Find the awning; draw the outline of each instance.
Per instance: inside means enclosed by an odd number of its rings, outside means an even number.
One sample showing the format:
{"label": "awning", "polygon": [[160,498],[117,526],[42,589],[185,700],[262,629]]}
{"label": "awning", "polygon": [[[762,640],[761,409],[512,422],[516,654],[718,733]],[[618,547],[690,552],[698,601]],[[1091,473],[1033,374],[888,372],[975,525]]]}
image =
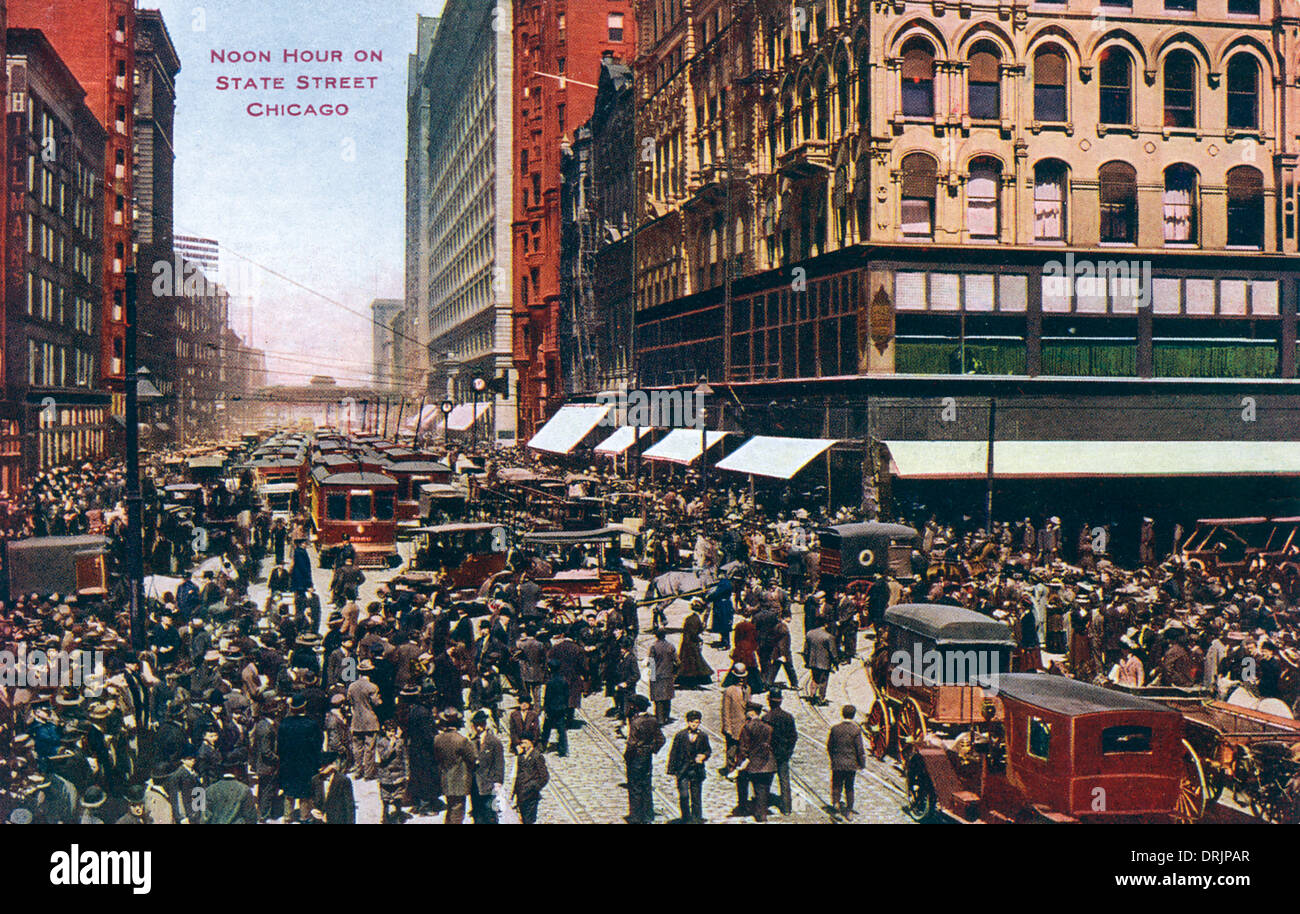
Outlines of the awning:
{"label": "awning", "polygon": [[758,436],[749,440],[733,453],[716,464],[718,469],[781,479],[790,479],[812,460],[835,444],[838,440]]}
{"label": "awning", "polygon": [[[1001,478],[1264,476],[1300,476],[1300,442],[1234,441],[996,441],[994,447],[994,475]],[[980,441],[886,441],[893,460],[892,471],[902,479],[984,478],[987,471],[987,443]]]}
{"label": "awning", "polygon": [[[663,461],[687,465],[691,464],[701,457],[701,434],[700,430],[684,429],[675,429],[659,442],[641,455],[646,459]],[[711,449],[731,432],[711,431],[706,432],[705,440],[707,448]]]}
{"label": "awning", "polygon": [[458,432],[469,430],[475,422],[487,414],[491,408],[491,403],[482,403],[474,404],[462,404],[455,407],[448,417],[447,424],[450,431]]}
{"label": "awning", "polygon": [[595,453],[609,456],[620,455],[627,451],[639,437],[643,437],[652,431],[651,427],[643,427],[621,426],[611,435],[594,448]]}
{"label": "awning", "polygon": [[528,443],[528,448],[558,454],[567,454],[580,444],[610,412],[611,404],[574,404],[564,406],[538,431]]}
{"label": "awning", "polygon": [[418,424],[421,431],[428,430],[441,425],[442,415],[440,407],[436,405],[426,405],[422,410],[418,410],[403,421],[402,429],[414,432]]}

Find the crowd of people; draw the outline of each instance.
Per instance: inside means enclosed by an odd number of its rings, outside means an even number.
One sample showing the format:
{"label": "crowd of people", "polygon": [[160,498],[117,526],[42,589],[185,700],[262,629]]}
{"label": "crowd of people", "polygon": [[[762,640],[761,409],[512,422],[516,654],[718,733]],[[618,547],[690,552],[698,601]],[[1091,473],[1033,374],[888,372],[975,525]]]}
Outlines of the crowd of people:
{"label": "crowd of people", "polygon": [[[682,822],[702,821],[702,789],[717,751],[720,776],[736,782],[736,814],[766,819],[770,805],[791,811],[791,759],[800,736],[785,696],[824,706],[831,672],[856,659],[890,604],[917,602],[956,604],[1006,621],[1042,669],[1128,687],[1159,683],[1279,701],[1296,711],[1300,611],[1284,584],[1263,574],[1220,574],[1174,554],[1159,561],[1145,527],[1139,566],[1121,569],[1082,534],[1071,563],[1062,558],[1060,520],[996,524],[991,533],[924,522],[907,573],[878,574],[843,588],[819,572],[816,529],[861,517],[858,511],[802,507],[812,502],[782,493],[769,511],[735,488],[637,484],[654,495],[618,596],[600,597],[575,615],[543,594],[537,569],[598,562],[580,550],[555,556],[514,548],[506,574],[481,602],[462,598],[444,574],[424,588],[380,584],[372,601],[360,597],[366,580],[349,541],[336,551],[329,587],[316,591],[309,516],[277,520],[257,501],[251,475],[167,494],[181,479],[166,463],[154,462],[143,484],[146,570],[175,585],[149,593],[146,650],[133,649],[123,581],[124,475],[118,464],[51,471],[33,481],[18,538],[85,533],[105,535],[110,586],[103,595],[12,593],[0,613],[0,648],[34,668],[30,652],[94,655],[100,662],[85,681],[52,690],[14,679],[0,684],[0,815],[8,821],[194,823],[260,822],[349,823],[357,820],[355,780],[376,781],[384,823],[445,811],[444,822],[494,823],[509,808],[526,824],[536,821],[549,777],[546,754],[567,755],[575,713],[586,697],[603,693],[624,745],[629,823],[653,820],[652,774],[678,690],[719,685],[722,746],[712,746],[697,711],[688,712],[662,763],[678,785]],[[857,708],[845,704],[825,746],[836,816],[853,816],[855,774],[866,765]],[[680,571],[695,588],[638,601],[631,571],[656,583]],[[678,635],[670,640],[665,607],[680,596],[689,604]],[[708,638],[728,659],[721,677],[703,652]],[[803,626],[799,674],[793,635],[796,610]],[[265,580],[268,597],[251,600],[249,583]],[[514,783],[506,784],[506,753],[516,758]],[[650,646],[637,649],[644,622]]]}

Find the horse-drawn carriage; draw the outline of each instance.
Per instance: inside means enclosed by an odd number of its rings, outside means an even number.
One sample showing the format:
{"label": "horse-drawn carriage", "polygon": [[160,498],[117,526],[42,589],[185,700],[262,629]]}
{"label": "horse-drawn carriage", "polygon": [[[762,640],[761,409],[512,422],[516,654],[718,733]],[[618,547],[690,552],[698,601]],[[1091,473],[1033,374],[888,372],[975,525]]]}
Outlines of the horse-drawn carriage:
{"label": "horse-drawn carriage", "polygon": [[865,662],[875,698],[864,727],[872,755],[881,760],[891,753],[902,759],[934,729],[949,731],[987,720],[990,701],[994,719],[1001,719],[997,699],[986,699],[983,688],[1011,669],[1016,643],[1010,627],[981,614],[960,607],[926,604],[904,604],[888,608],[871,657]]}
{"label": "horse-drawn carriage", "polygon": [[875,522],[867,522],[834,526],[819,531],[818,536],[820,552],[818,570],[823,586],[830,585],[839,589],[855,580],[868,579],[877,574],[907,577],[913,575],[912,554],[919,541],[918,533],[914,528],[899,524]]}
{"label": "horse-drawn carriage", "polygon": [[1211,574],[1236,579],[1247,577],[1263,578],[1280,584],[1290,597],[1300,596],[1300,517],[1241,517],[1200,519],[1181,547],[1182,554],[1189,566]]}
{"label": "horse-drawn carriage", "polygon": [[1195,751],[1186,739],[1183,716],[1164,704],[1060,676],[1028,673],[1001,675],[985,695],[982,718],[949,741],[933,737],[917,743],[905,761],[909,814],[921,821],[941,812],[962,823],[1196,822],[1208,805],[1204,773]]}
{"label": "horse-drawn carriage", "polygon": [[1300,823],[1300,722],[1271,712],[1271,703],[1248,699],[1241,688],[1227,702],[1217,700],[1205,690],[1155,686],[1128,688],[1114,686],[1119,690],[1154,700],[1184,715],[1187,741],[1195,751],[1204,773],[1209,803],[1215,802],[1229,786],[1235,801],[1268,822]]}

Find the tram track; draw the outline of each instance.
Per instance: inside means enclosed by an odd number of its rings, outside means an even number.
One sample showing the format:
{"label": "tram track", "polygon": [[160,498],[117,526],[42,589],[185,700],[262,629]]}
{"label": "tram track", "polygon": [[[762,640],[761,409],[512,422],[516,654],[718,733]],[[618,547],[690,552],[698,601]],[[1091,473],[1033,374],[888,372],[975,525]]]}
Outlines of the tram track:
{"label": "tram track", "polygon": [[[868,753],[868,767],[864,768],[861,773],[881,787],[907,801],[906,787],[902,784],[889,780],[878,772],[872,770],[872,763],[879,765],[885,765]],[[805,701],[804,704],[812,714],[824,727],[823,736],[828,733],[833,724],[822,712],[819,706]],[[837,688],[845,703],[851,703],[850,698],[841,680]],[[801,680],[801,690],[806,688],[811,675],[808,673],[807,679]]]}
{"label": "tram track", "polygon": [[[593,736],[593,740],[605,755],[613,760],[626,771],[626,762],[620,749],[613,739],[585,709],[579,708],[578,713],[583,722],[582,732],[589,733]],[[676,808],[679,799],[676,795],[670,794],[654,781],[652,775],[652,793],[656,801],[665,804],[666,809],[671,810]]]}

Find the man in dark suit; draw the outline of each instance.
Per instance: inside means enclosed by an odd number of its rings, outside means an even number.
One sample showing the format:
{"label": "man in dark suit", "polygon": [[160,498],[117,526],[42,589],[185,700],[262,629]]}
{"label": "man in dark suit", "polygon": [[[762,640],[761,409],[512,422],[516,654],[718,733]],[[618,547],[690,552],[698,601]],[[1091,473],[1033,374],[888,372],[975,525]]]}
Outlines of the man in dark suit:
{"label": "man in dark suit", "polygon": [[[746,722],[740,733],[739,757],[741,761],[737,771],[737,792],[738,798],[736,813],[742,815],[752,814],[760,823],[767,820],[767,802],[773,777],[776,771],[776,764],[772,749],[772,728],[760,718],[761,706],[753,701],[746,705]],[[753,788],[753,798],[748,795],[751,784]]]}
{"label": "man in dark suit", "polygon": [[[832,804],[838,812],[845,816],[853,815],[855,781],[857,772],[865,767],[865,748],[861,729],[854,721],[857,712],[853,705],[845,705],[842,710],[843,720],[831,728],[828,737],[827,748],[832,771]],[[844,797],[844,805],[840,803],[841,793]]]}
{"label": "man in dark suit", "polygon": [[473,739],[478,755],[471,798],[471,813],[474,824],[497,824],[498,818],[493,803],[496,788],[504,779],[504,752],[500,741],[488,726],[488,714],[484,711],[477,711],[471,721],[474,733]]}
{"label": "man in dark suit", "polygon": [[324,742],[323,730],[306,712],[308,703],[301,693],[291,701],[291,714],[280,723],[278,738],[279,764],[278,784],[285,796],[288,808],[288,822],[296,821],[303,806],[311,797],[311,780],[320,768],[320,760]]}
{"label": "man in dark suit", "polygon": [[624,752],[629,800],[629,813],[625,820],[632,824],[651,824],[654,815],[651,780],[651,766],[653,757],[664,744],[666,740],[659,723],[655,717],[646,713],[651,706],[650,700],[641,694],[631,698],[631,705],[636,713],[629,723],[627,744]]}
{"label": "man in dark suit", "polygon": [[586,660],[584,652],[579,645],[562,632],[553,642],[548,655],[550,665],[558,664],[559,670],[569,683],[569,707],[571,711],[579,708],[584,692],[584,675]]}
{"label": "man in dark suit", "polygon": [[553,659],[550,663],[551,677],[546,685],[543,708],[544,720],[540,736],[540,750],[545,751],[548,746],[551,730],[558,729],[557,754],[562,757],[567,755],[568,743],[567,733],[572,712],[570,705],[570,683],[558,661]]}
{"label": "man in dark suit", "polygon": [[518,706],[511,714],[508,722],[510,743],[508,748],[512,754],[517,754],[523,737],[527,737],[535,743],[539,741],[541,727],[538,713],[533,709],[531,701],[526,697],[521,697]]}
{"label": "man in dark suit", "polygon": [[676,777],[683,823],[700,823],[704,821],[702,809],[702,786],[705,779],[707,759],[711,756],[711,748],[708,736],[700,730],[702,715],[697,709],[686,713],[687,727],[676,734],[671,745],[668,759],[667,773]]}
{"label": "man in dark suit", "polygon": [[[779,808],[783,815],[789,815],[792,810],[792,792],[790,778],[790,763],[798,736],[794,716],[782,708],[782,693],[778,690],[772,690],[768,695],[770,709],[762,718],[772,729],[771,745],[776,765],[776,776],[780,789]],[[758,802],[770,802],[769,798],[761,797]]]}
{"label": "man in dark suit", "polygon": [[352,783],[346,772],[347,762],[334,753],[327,752],[322,757],[323,769],[312,780],[312,818],[325,824],[355,824],[356,810]]}
{"label": "man in dark suit", "polygon": [[549,781],[549,775],[542,751],[535,744],[531,736],[524,734],[519,743],[519,759],[516,771],[516,778],[512,793],[523,824],[535,824],[542,790]]}
{"label": "man in dark suit", "polygon": [[547,650],[544,644],[536,638],[536,627],[529,623],[525,636],[518,641],[516,648],[521,679],[525,690],[534,702],[540,699],[541,689],[547,678]]}
{"label": "man in dark suit", "polygon": [[827,703],[825,696],[830,673],[838,661],[835,639],[824,625],[820,625],[805,634],[804,660],[811,673],[811,681],[808,700],[811,704],[823,705]]}

